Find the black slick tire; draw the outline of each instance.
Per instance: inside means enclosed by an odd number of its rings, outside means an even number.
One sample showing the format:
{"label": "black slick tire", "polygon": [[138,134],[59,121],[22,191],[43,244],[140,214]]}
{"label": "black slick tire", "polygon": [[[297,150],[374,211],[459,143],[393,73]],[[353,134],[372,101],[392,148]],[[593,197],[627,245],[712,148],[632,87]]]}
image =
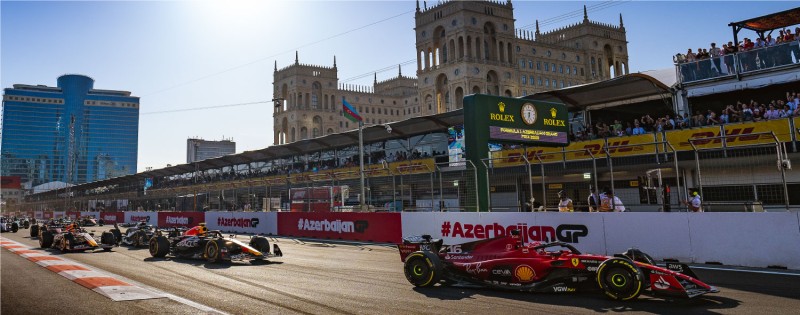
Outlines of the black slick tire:
{"label": "black slick tire", "polygon": [[[108,231],[102,233],[101,238],[101,244],[108,246],[112,246],[116,244],[116,240],[114,234]],[[109,247],[104,247],[103,250],[107,252],[111,250],[111,248]]]}
{"label": "black slick tire", "polygon": [[404,273],[407,280],[416,287],[428,287],[438,283],[441,278],[443,269],[442,264],[438,256],[430,252],[418,251],[408,255],[404,264]]}
{"label": "black slick tire", "polygon": [[32,225],[29,231],[30,235],[30,237],[38,237],[39,231],[39,226],[37,225]]}
{"label": "black slick tire", "polygon": [[597,276],[597,283],[609,299],[624,301],[636,299],[641,294],[643,287],[643,273],[633,262],[627,259],[617,258],[612,258],[605,261],[598,267]]}
{"label": "black slick tire", "polygon": [[270,250],[270,246],[269,242],[266,238],[258,236],[252,238],[249,245],[260,252],[265,255],[269,254]]}
{"label": "black slick tire", "polygon": [[50,248],[52,245],[54,236],[53,235],[50,231],[44,230],[45,231],[41,231],[41,235],[39,237],[39,241],[40,247],[46,249],[46,248]]}
{"label": "black slick tire", "polygon": [[151,238],[149,242],[149,251],[151,256],[161,258],[165,257],[169,253],[170,245],[169,241],[166,237],[162,236],[156,236]]}
{"label": "black slick tire", "polygon": [[204,256],[209,263],[213,263],[218,261],[220,258],[220,247],[218,243],[214,240],[208,240],[206,243],[204,250]]}

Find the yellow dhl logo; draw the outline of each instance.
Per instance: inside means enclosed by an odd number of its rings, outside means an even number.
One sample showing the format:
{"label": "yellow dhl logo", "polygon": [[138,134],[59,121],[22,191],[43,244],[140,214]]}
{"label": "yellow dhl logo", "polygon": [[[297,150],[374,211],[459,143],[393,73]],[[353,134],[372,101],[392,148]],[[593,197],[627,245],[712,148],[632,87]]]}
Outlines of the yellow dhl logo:
{"label": "yellow dhl logo", "polygon": [[[617,141],[609,142],[609,146],[607,150],[609,154],[622,153],[641,151],[645,150],[643,145],[630,145],[630,140],[625,140],[621,141]],[[592,155],[606,154],[606,150],[604,150],[603,145],[598,143],[594,144],[588,144],[583,147],[584,152],[578,152],[574,155],[579,156],[589,156],[589,152]]]}
{"label": "yellow dhl logo", "polygon": [[[726,130],[726,135],[725,139],[726,143],[756,141],[760,139],[772,139],[772,136],[767,134],[755,135],[752,134],[756,127],[747,127],[745,128],[737,128],[729,130]],[[722,143],[723,139],[720,132],[705,131],[703,132],[697,132],[692,134],[688,139],[694,139],[692,142],[696,145],[717,144]],[[679,147],[689,147],[692,145],[687,141],[679,142]]]}
{"label": "yellow dhl logo", "polygon": [[[540,160],[546,161],[549,160],[555,160],[556,158],[560,158],[561,152],[544,153],[543,154],[544,150],[528,150],[525,156],[529,162],[536,162]],[[500,161],[508,163],[515,163],[523,161],[523,154],[520,152],[514,152],[516,153],[511,153],[505,158]]]}

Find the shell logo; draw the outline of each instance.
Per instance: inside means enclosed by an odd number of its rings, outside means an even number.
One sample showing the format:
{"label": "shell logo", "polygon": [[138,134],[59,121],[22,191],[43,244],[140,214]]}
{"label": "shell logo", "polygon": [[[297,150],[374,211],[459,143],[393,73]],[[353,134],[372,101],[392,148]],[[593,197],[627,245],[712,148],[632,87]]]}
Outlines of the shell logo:
{"label": "shell logo", "polygon": [[535,272],[530,266],[526,265],[520,265],[518,266],[517,266],[514,273],[518,280],[522,282],[528,282],[532,281],[535,276]]}

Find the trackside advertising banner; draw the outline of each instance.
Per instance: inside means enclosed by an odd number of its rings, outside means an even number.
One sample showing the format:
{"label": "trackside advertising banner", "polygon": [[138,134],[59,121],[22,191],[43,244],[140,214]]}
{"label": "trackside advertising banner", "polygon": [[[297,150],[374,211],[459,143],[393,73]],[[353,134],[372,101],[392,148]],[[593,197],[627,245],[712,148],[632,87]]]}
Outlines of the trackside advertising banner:
{"label": "trackside advertising banner", "polygon": [[158,221],[158,212],[124,212],[124,221],[121,223],[134,223],[144,221],[152,225],[156,225]]}
{"label": "trackside advertising banner", "polygon": [[272,212],[205,212],[205,222],[208,229],[213,230],[219,230],[225,232],[244,233],[274,235],[277,234],[276,220],[277,221],[276,213]]}
{"label": "trackside advertising banner", "polygon": [[99,212],[98,216],[96,218],[104,220],[104,224],[124,223],[125,215],[123,212]]}
{"label": "trackside advertising banner", "polygon": [[52,218],[57,219],[61,218],[66,217],[66,212],[64,211],[53,211],[52,216]]}
{"label": "trackside advertising banner", "polygon": [[158,212],[158,217],[157,226],[162,228],[169,227],[193,227],[198,225],[198,223],[205,222],[205,213],[201,212]]}
{"label": "trackside advertising banner", "polygon": [[318,213],[280,212],[278,216],[278,229],[279,235],[285,236],[362,241],[392,243],[399,243],[401,239],[401,213]]}
{"label": "trackside advertising banner", "polygon": [[75,220],[73,219],[77,219],[80,215],[80,212],[67,211],[65,215],[69,218]]}
{"label": "trackside advertising banner", "polygon": [[605,246],[603,228],[603,217],[590,213],[441,213],[402,213],[402,233],[404,237],[409,236],[428,234],[435,238],[442,238],[445,244],[458,244],[507,235],[513,230],[520,230],[524,243],[538,242],[559,241],[570,243],[581,251],[600,254],[605,253]]}

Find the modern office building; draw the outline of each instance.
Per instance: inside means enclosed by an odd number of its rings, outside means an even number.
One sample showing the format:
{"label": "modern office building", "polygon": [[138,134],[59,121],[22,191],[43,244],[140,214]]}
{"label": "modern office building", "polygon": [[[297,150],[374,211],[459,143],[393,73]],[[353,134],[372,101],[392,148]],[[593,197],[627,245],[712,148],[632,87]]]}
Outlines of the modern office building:
{"label": "modern office building", "polygon": [[234,154],[236,151],[236,144],[234,141],[225,139],[218,141],[211,141],[195,138],[189,138],[187,141],[187,163],[192,163],[196,161],[201,161],[207,159],[219,157],[230,154]]}
{"label": "modern office building", "polygon": [[78,184],[137,173],[137,161],[139,114],[139,98],[126,91],[94,89],[94,80],[87,76],[70,74],[61,76],[57,80],[57,86],[14,84],[12,88],[4,88],[2,127],[1,176],[19,176],[24,189],[31,189],[35,186],[55,182]]}
{"label": "modern office building", "polygon": [[[532,17],[515,17],[512,1],[443,1],[433,5],[417,1],[415,14],[416,52],[416,76],[405,76],[399,71],[396,77],[378,82],[377,73],[372,86],[357,86],[340,83],[335,56],[332,67],[302,64],[296,55],[294,63],[281,69],[275,64],[273,78],[275,106],[273,115],[274,144],[283,144],[356,129],[357,125],[341,116],[342,97],[355,107],[367,125],[379,124],[452,111],[463,107],[462,100],[465,95],[476,93],[516,97],[578,85],[601,81],[627,74],[629,61],[626,33],[621,14],[618,24],[590,21],[585,5],[582,20],[558,29],[541,31],[537,22],[519,26],[517,20],[534,21]],[[522,2],[525,6],[542,5],[536,2]]]}

